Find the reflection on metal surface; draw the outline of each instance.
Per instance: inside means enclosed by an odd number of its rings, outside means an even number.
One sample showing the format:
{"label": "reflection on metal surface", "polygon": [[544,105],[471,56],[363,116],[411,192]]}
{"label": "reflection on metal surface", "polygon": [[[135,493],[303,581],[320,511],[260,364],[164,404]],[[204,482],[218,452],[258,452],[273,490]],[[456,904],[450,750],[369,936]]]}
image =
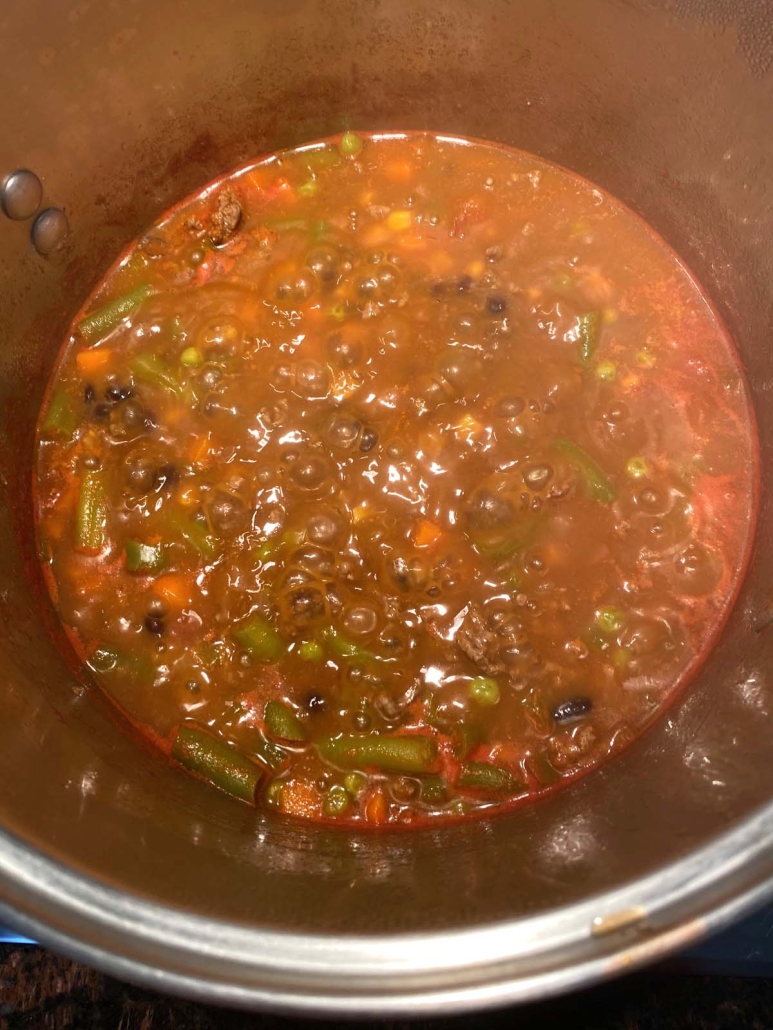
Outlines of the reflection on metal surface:
{"label": "reflection on metal surface", "polygon": [[634,907],[605,916],[597,916],[592,920],[591,931],[596,938],[625,930],[635,929],[639,931],[645,929],[646,912],[639,905]]}

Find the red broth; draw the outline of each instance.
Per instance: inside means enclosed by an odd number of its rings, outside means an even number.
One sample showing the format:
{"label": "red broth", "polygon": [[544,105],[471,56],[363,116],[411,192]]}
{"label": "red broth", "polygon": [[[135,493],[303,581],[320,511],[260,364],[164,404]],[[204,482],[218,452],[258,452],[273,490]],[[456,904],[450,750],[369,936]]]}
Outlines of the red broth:
{"label": "red broth", "polygon": [[421,824],[504,808],[544,793],[599,764],[632,740],[695,671],[722,626],[747,560],[755,513],[756,447],[753,418],[738,358],[714,312],[678,259],[639,219],[595,186],[532,155],[487,144],[423,134],[358,136],[350,133],[242,167],[176,207],[138,239],[86,302],[65,342],[40,420],[36,485],[38,529],[44,572],[63,624],[90,674],[137,726],[192,773],[243,800],[296,816],[347,824]]}

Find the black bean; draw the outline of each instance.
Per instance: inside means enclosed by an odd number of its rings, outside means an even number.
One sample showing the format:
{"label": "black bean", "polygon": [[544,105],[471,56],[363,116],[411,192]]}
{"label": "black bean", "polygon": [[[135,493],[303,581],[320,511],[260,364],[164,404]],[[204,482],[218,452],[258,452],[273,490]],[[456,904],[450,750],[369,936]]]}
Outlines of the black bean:
{"label": "black bean", "polygon": [[246,519],[247,511],[245,504],[241,499],[223,491],[217,491],[210,502],[208,507],[211,524],[216,532],[226,535],[234,534],[242,527]]}
{"label": "black bean", "polygon": [[109,404],[105,403],[100,403],[95,406],[93,414],[94,418],[98,421],[104,421],[109,418],[111,409]]}
{"label": "black bean", "polygon": [[131,387],[127,386],[121,386],[113,384],[107,387],[105,391],[105,396],[107,400],[114,402],[121,402],[129,398],[133,392]]}
{"label": "black bean", "polygon": [[361,429],[361,423],[352,416],[345,414],[339,414],[334,417],[328,426],[326,435],[333,446],[343,449],[348,449],[356,445]]}
{"label": "black bean", "polygon": [[341,535],[343,529],[341,519],[335,511],[323,509],[312,513],[307,522],[307,533],[309,540],[319,544],[331,544]]}
{"label": "black bean", "polygon": [[372,450],[376,445],[378,441],[378,433],[373,429],[367,426],[363,431],[361,436],[359,450],[366,453]]}
{"label": "black bean", "polygon": [[86,384],[84,391],[84,401],[87,403],[91,403],[95,398],[95,390],[92,384]]}
{"label": "black bean", "polygon": [[148,615],[144,621],[144,626],[147,632],[157,636],[162,636],[166,628],[163,619],[159,617]]}
{"label": "black bean", "polygon": [[593,704],[590,698],[586,697],[576,697],[562,702],[557,706],[553,712],[553,718],[557,723],[564,724],[573,722],[581,719],[589,713],[593,709]]}
{"label": "black bean", "polygon": [[296,371],[296,388],[302,396],[310,398],[320,398],[326,396],[330,388],[330,373],[326,366],[312,359],[299,362]]}
{"label": "black bean", "polygon": [[496,415],[507,418],[517,417],[525,410],[525,402],[522,398],[515,396],[506,396],[499,399],[495,406],[495,411]]}
{"label": "black bean", "polygon": [[304,623],[322,618],[326,615],[327,609],[324,596],[320,589],[314,586],[298,588],[289,592],[287,598],[291,615],[296,622]]}
{"label": "black bean", "polygon": [[480,488],[469,499],[467,510],[467,516],[472,529],[481,532],[500,528],[512,522],[516,513],[510,500],[486,488]]}
{"label": "black bean", "polygon": [[462,293],[467,293],[474,284],[473,278],[468,274],[463,274],[457,282],[457,292]]}
{"label": "black bean", "polygon": [[549,464],[545,463],[530,466],[524,470],[523,479],[526,485],[535,490],[542,490],[550,480],[553,474],[552,468]]}
{"label": "black bean", "polygon": [[496,295],[491,295],[486,300],[486,310],[492,314],[500,314],[506,311],[507,307],[507,300],[503,297]]}
{"label": "black bean", "polygon": [[321,712],[326,706],[325,699],[318,694],[312,693],[306,698],[306,707],[311,712]]}
{"label": "black bean", "polygon": [[299,488],[307,490],[317,490],[332,480],[329,467],[324,459],[314,454],[310,454],[298,459],[291,467],[291,477],[293,481]]}
{"label": "black bean", "polygon": [[205,368],[201,374],[200,379],[203,385],[209,389],[213,389],[218,383],[222,377],[222,372],[219,368],[210,366],[212,367]]}
{"label": "black bean", "polygon": [[362,345],[358,340],[344,338],[339,332],[331,336],[327,342],[327,349],[331,359],[339,368],[349,368],[361,361],[363,356]]}
{"label": "black bean", "polygon": [[327,284],[335,282],[339,274],[340,255],[337,248],[327,245],[320,245],[311,251],[307,259],[307,265],[321,281]]}

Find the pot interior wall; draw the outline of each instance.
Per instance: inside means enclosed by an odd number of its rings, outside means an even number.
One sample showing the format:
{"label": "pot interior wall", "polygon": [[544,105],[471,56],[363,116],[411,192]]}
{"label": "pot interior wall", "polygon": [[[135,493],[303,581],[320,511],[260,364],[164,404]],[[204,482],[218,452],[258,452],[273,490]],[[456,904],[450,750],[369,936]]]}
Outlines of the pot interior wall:
{"label": "pot interior wall", "polygon": [[769,769],[773,760],[770,631],[764,631],[773,543],[767,490],[751,572],[723,639],[687,696],[620,759],[549,801],[507,817],[442,831],[365,836],[302,827],[254,813],[167,767],[133,740],[98,692],[79,686],[51,641],[25,563],[32,563],[29,487],[33,423],[46,374],[72,312],[126,242],[175,200],[245,158],[344,128],[428,128],[505,141],[565,164],[618,195],[665,235],[709,291],[737,340],[753,390],[760,422],[764,481],[773,456],[773,424],[763,401],[771,385],[770,313],[773,308],[773,247],[770,38],[739,2],[732,23],[713,16],[728,5],[608,0],[450,2],[247,0],[55,5],[34,1],[3,7],[5,103],[0,119],[0,174],[27,165],[44,178],[46,202],[65,207],[73,231],[63,252],[47,260],[33,253],[26,224],[0,223],[0,472],[4,501],[0,515],[0,820],[12,835],[108,884],[204,914],[281,930],[368,932],[446,928],[526,915],[578,900],[651,871],[702,844],[770,799]]}

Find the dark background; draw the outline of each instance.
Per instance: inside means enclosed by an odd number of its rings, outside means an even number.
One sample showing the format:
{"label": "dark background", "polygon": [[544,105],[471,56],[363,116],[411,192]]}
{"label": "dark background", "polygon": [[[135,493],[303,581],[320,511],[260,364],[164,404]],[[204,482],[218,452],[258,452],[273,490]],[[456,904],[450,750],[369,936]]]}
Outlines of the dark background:
{"label": "dark background", "polygon": [[[471,1016],[411,1022],[395,1020],[380,1023],[373,1021],[343,1024],[357,1030],[491,1030],[510,1026],[523,1030],[706,1030],[771,1030],[773,1026],[773,977],[701,975],[669,966],[634,975],[578,994],[539,1005],[501,1010]],[[342,1026],[341,1022],[304,1021],[274,1016],[231,1012],[160,995],[117,981],[37,947],[0,945],[0,1030],[81,1030],[241,1030],[245,1028],[280,1030],[303,1026],[324,1030]]]}

